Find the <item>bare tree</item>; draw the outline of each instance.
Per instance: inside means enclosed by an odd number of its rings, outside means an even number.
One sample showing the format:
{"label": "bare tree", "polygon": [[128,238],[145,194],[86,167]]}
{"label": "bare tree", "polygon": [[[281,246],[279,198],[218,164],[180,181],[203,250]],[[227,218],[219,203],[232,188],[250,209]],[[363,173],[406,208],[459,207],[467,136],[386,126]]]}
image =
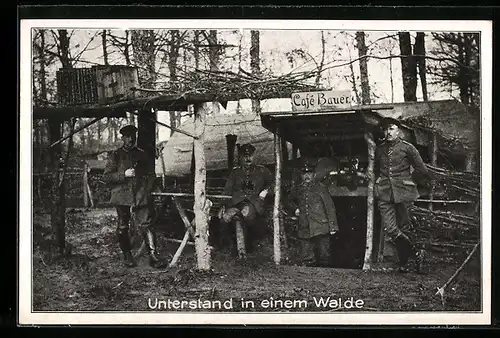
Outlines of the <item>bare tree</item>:
{"label": "bare tree", "polygon": [[321,57],[319,65],[317,67],[317,75],[315,81],[316,86],[319,87],[322,74],[323,70],[324,63],[325,59],[326,39],[325,41],[324,31],[321,31]]}
{"label": "bare tree", "polygon": [[109,59],[107,45],[107,30],[102,30],[102,34],[101,32],[102,38],[102,45],[103,55],[104,65],[109,65]]}
{"label": "bare tree", "polygon": [[365,41],[365,33],[361,31],[356,33],[356,43],[358,51],[359,59],[360,70],[361,86],[362,94],[361,92],[362,104],[368,104],[371,102],[370,95],[370,89],[368,73],[367,56],[367,49]]}
{"label": "bare tree", "polygon": [[[171,30],[170,33],[169,49],[167,54],[168,58],[168,65],[170,80],[170,84],[171,88],[178,88],[177,83],[177,65],[179,56],[180,42],[180,35],[179,30]],[[178,113],[174,111],[170,111],[170,124],[172,127],[176,127],[178,118],[177,117]],[[171,128],[170,133],[170,137],[174,132]]]}
{"label": "bare tree", "polygon": [[[251,71],[252,75],[258,77],[260,73],[260,32],[256,30],[252,30],[251,33],[250,59],[250,63]],[[260,101],[252,98],[252,112],[260,116],[261,110]]]}
{"label": "bare tree", "polygon": [[350,47],[347,44],[347,48],[349,57],[349,61],[348,65],[350,70],[351,82],[356,99],[356,102],[360,103],[362,101],[361,100],[358,89],[357,88],[356,81],[356,77],[353,64],[354,64],[354,61],[352,60],[351,51]]}
{"label": "bare tree", "polygon": [[125,59],[125,64],[128,66],[132,65],[131,64],[131,59],[130,54],[131,56],[130,50],[131,46],[130,37],[130,33],[127,29],[124,33],[124,37],[119,36],[115,35],[110,32],[107,35],[110,41],[110,44],[119,50],[123,55]]}
{"label": "bare tree", "polygon": [[479,34],[475,33],[433,33],[432,36],[437,46],[427,54],[432,54],[433,57],[429,61],[429,55],[427,55],[428,63],[427,72],[433,76],[434,80],[431,84],[442,86],[454,86],[458,87],[461,102],[466,105],[470,105],[474,107],[479,107],[480,99],[480,65],[479,42]]}
{"label": "bare tree", "polygon": [[404,94],[404,101],[406,102],[417,101],[416,91],[417,87],[417,74],[415,58],[412,52],[412,48],[410,34],[409,32],[399,32],[400,55],[402,68],[402,75]]}
{"label": "bare tree", "polygon": [[414,46],[414,53],[416,60],[418,68],[418,73],[420,78],[423,98],[424,101],[428,101],[428,93],[427,88],[426,71],[425,48],[425,32],[417,32],[415,41]]}

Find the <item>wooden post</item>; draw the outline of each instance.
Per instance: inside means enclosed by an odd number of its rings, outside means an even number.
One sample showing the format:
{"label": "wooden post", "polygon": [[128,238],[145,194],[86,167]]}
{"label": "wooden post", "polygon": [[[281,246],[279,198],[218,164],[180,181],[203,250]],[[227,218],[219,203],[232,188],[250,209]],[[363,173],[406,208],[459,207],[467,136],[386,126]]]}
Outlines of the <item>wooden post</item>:
{"label": "wooden post", "polygon": [[88,208],[89,202],[88,192],[87,188],[88,184],[88,171],[87,173],[88,168],[87,163],[84,163],[83,182],[83,193],[84,207],[87,208]]}
{"label": "wooden post", "polygon": [[[437,135],[434,131],[432,135],[431,154],[431,165],[435,167],[437,166],[437,152],[438,150]],[[431,183],[431,189],[429,195],[429,200],[432,201],[428,203],[428,208],[431,212],[433,209],[433,202],[432,204],[434,194],[435,186],[435,182],[434,179]]]}
{"label": "wooden post", "polygon": [[204,147],[205,131],[205,123],[207,110],[207,104],[195,104],[195,123],[194,127],[195,133],[198,138],[194,140],[194,154],[195,162],[194,185],[194,207],[196,232],[195,237],[195,245],[197,257],[197,268],[200,270],[209,270],[211,267],[211,254],[208,241],[208,216],[205,212],[205,206],[207,202],[206,195],[206,167]]}
{"label": "wooden post", "polygon": [[91,208],[94,208],[94,205],[93,198],[90,186],[88,180],[87,182],[87,187],[88,195],[90,203]]}
{"label": "wooden post", "polygon": [[[385,244],[385,233],[383,228],[383,224],[380,222],[379,232],[379,236],[377,260],[378,263],[382,263],[384,258]],[[374,221],[375,219],[375,213],[374,215]]]}
{"label": "wooden post", "polygon": [[[374,176],[375,144],[372,133],[368,132],[365,132],[365,139],[367,143],[368,147],[368,164],[367,168],[368,184],[367,199],[366,242],[363,270],[370,270],[372,261],[373,239],[374,213],[374,180],[375,180]],[[382,237],[383,235],[383,227],[382,229]]]}
{"label": "wooden post", "polygon": [[281,187],[281,166],[282,162],[281,155],[281,147],[280,136],[276,130],[274,136],[275,164],[275,183],[273,215],[274,237],[273,235],[274,253],[274,260],[275,264],[279,265],[281,258],[280,228],[280,219]]}

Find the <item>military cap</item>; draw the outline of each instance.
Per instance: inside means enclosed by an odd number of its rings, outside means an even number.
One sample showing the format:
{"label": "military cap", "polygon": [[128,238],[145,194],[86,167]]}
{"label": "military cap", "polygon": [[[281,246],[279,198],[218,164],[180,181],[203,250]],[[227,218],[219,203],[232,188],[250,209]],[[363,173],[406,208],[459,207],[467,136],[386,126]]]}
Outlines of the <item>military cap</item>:
{"label": "military cap", "polygon": [[389,117],[385,117],[380,123],[380,127],[385,128],[391,125],[396,125],[397,127],[401,127],[401,122],[398,120],[394,118]]}
{"label": "military cap", "polygon": [[256,149],[254,146],[248,143],[247,144],[243,144],[243,145],[239,147],[239,152],[240,156],[251,155],[253,155]]}
{"label": "military cap", "polygon": [[137,128],[133,125],[128,125],[123,127],[122,127],[119,132],[124,136],[131,136],[137,133]]}

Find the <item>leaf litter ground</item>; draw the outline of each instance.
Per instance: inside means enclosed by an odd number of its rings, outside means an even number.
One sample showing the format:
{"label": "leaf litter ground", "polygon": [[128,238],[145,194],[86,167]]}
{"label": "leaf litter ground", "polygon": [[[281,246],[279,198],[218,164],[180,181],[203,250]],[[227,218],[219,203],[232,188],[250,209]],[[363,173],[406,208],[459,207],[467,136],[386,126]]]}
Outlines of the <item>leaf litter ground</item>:
{"label": "leaf litter ground", "polygon": [[[250,255],[245,263],[238,261],[225,251],[215,251],[212,255],[212,271],[206,272],[197,271],[193,246],[186,246],[177,267],[161,270],[149,267],[146,255],[140,258],[136,268],[125,268],[121,263],[122,257],[115,239],[116,214],[114,209],[71,209],[67,215],[66,238],[71,247],[71,254],[63,256],[57,255],[50,237],[50,216],[46,214],[35,214],[33,226],[33,311],[151,311],[150,306],[156,300],[233,300],[233,308],[229,310],[190,309],[186,311],[353,311],[357,309],[316,306],[314,300],[319,298],[363,300],[362,311],[481,311],[481,299],[480,265],[477,254],[455,280],[447,287],[444,304],[435,293],[455,271],[469,253],[464,249],[456,249],[443,252],[430,252],[430,270],[427,275],[401,274],[394,272],[366,272],[356,269],[315,268],[290,265],[276,266],[272,260],[272,246],[270,241],[263,241],[256,252]],[[280,305],[263,307],[261,300],[306,300],[309,306],[288,308]],[[171,259],[179,244],[168,242],[160,235],[159,244],[161,257]],[[240,302],[242,298],[253,301],[256,307],[243,309]],[[162,311],[179,311],[172,307]]]}

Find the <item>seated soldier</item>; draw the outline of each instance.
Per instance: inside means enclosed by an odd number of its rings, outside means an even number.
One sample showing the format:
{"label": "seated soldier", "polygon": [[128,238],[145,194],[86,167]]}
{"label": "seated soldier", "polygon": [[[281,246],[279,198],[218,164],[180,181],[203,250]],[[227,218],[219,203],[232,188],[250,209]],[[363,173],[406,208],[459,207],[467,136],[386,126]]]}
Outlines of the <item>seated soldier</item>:
{"label": "seated soldier", "polygon": [[[251,244],[253,242],[247,238],[253,234],[249,233],[261,230],[256,228],[255,220],[264,214],[264,201],[269,192],[273,182],[273,178],[270,170],[263,166],[254,164],[254,157],[255,147],[250,144],[244,144],[239,149],[239,158],[240,166],[234,167],[226,183],[224,190],[224,194],[233,197],[223,207],[221,211],[222,218],[222,222],[226,224],[234,224],[236,231],[236,243],[239,258],[245,258],[246,254],[246,244]],[[243,233],[244,241],[239,235]]]}

